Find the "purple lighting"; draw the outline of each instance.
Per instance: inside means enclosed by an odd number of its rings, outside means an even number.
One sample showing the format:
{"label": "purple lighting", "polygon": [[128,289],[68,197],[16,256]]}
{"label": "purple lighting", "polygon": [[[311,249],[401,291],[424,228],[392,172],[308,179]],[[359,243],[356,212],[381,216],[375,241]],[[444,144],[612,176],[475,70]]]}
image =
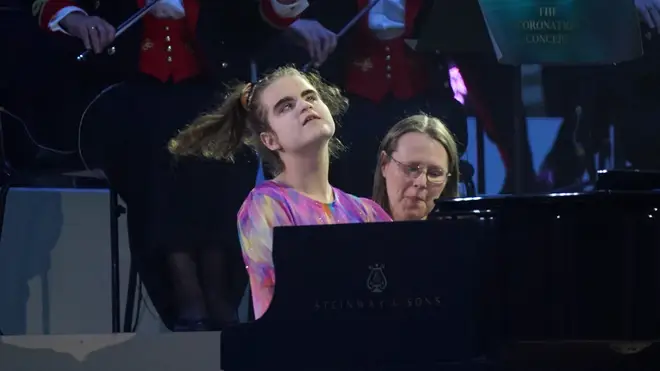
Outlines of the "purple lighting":
{"label": "purple lighting", "polygon": [[454,98],[462,104],[465,104],[465,99],[468,95],[468,91],[460,72],[457,66],[454,66],[449,69],[450,82],[452,89],[454,93]]}

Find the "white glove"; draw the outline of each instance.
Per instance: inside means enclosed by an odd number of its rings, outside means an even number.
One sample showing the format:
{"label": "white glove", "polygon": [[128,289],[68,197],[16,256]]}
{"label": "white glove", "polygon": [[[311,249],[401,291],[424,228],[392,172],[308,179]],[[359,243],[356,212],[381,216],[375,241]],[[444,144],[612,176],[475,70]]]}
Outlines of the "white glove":
{"label": "white glove", "polygon": [[185,11],[183,5],[182,0],[159,0],[158,2],[150,11],[151,14],[160,19],[172,19],[176,20],[185,17]]}

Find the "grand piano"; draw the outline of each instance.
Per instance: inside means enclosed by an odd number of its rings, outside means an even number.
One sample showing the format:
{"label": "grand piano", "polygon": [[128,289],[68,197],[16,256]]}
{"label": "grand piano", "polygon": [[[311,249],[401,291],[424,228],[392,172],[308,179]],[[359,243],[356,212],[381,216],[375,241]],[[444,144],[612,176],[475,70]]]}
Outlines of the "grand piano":
{"label": "grand piano", "polygon": [[274,259],[278,282],[270,308],[261,319],[222,331],[221,363],[224,371],[278,369],[298,370],[359,370],[568,369],[615,369],[620,361],[647,362],[638,369],[658,369],[660,362],[654,344],[660,336],[660,174],[631,171],[601,172],[596,189],[592,192],[530,196],[503,196],[439,201],[427,221],[413,222],[275,228]]}

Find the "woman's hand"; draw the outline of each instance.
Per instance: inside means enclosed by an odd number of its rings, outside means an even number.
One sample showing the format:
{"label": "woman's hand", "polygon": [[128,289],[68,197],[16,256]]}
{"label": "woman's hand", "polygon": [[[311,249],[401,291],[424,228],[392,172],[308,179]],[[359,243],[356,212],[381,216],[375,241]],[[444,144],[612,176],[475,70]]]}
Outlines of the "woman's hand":
{"label": "woman's hand", "polygon": [[172,19],[176,20],[185,17],[185,11],[182,2],[179,0],[162,0],[153,7],[150,11],[151,14],[160,19]]}

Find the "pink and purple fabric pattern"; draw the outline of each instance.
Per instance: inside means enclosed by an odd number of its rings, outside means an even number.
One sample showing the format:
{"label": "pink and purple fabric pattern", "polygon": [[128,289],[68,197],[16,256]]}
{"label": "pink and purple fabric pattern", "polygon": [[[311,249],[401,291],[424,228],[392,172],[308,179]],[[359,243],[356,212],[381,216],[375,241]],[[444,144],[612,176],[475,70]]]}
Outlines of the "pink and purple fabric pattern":
{"label": "pink and purple fabric pattern", "polygon": [[371,200],[350,195],[334,188],[334,201],[329,204],[316,201],[290,187],[274,181],[266,181],[254,188],[244,202],[238,214],[238,231],[244,259],[250,280],[255,317],[259,318],[265,313],[272,299],[275,282],[275,276],[272,257],[272,246],[273,228],[280,226],[295,226],[392,221],[391,217],[378,205]]}

